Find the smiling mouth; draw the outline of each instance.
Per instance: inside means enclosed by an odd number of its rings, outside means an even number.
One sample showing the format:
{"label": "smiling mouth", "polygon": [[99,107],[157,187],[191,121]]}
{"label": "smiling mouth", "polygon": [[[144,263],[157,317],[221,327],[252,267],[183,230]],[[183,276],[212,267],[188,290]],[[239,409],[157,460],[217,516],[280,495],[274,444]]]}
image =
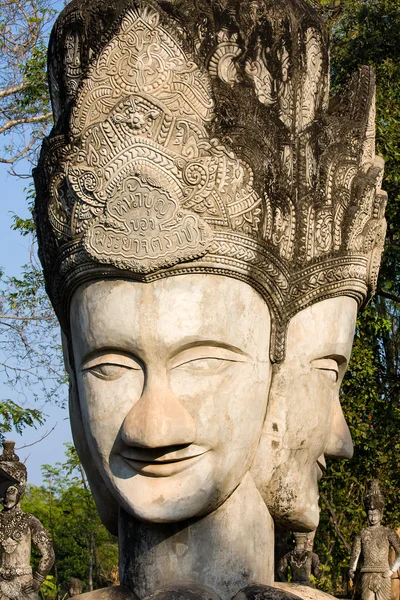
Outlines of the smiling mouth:
{"label": "smiling mouth", "polygon": [[139,474],[151,477],[167,477],[178,473],[192,466],[200,460],[207,452],[207,450],[203,450],[195,454],[169,457],[167,456],[151,460],[146,457],[139,457],[127,452],[122,452],[120,455],[127,464]]}

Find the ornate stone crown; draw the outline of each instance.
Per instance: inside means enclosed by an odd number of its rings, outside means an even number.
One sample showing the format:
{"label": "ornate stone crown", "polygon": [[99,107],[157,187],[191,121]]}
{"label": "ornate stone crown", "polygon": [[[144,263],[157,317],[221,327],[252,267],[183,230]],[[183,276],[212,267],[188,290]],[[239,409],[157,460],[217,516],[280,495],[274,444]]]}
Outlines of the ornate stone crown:
{"label": "ornate stone crown", "polygon": [[3,452],[0,456],[0,497],[4,497],[9,486],[14,485],[18,489],[20,498],[23,495],[27,480],[27,470],[25,465],[19,461],[19,457],[16,455],[14,450],[15,446],[15,441],[3,441]]}
{"label": "ornate stone crown", "polygon": [[373,510],[377,509],[382,511],[384,507],[384,498],[380,486],[379,480],[375,479],[370,481],[369,480],[367,492],[364,498],[364,503],[366,511]]}
{"label": "ornate stone crown", "polygon": [[63,328],[67,331],[70,296],[79,284],[92,278],[125,277],[147,282],[163,277],[188,273],[217,273],[246,281],[261,294],[271,309],[273,324],[272,360],[283,359],[286,325],[294,314],[317,301],[340,295],[352,296],[361,305],[375,289],[385,234],[385,193],[380,190],[384,162],[374,156],[374,75],[365,67],[351,80],[346,97],[328,104],[329,84],[328,38],[321,22],[305,0],[255,0],[244,2],[231,0],[133,1],[75,0],[62,12],[52,33],[49,58],[49,70],[55,127],[44,143],[35,178],[37,190],[36,219],[40,251],[48,291]]}
{"label": "ornate stone crown", "polygon": [[304,544],[308,543],[308,534],[303,532],[294,532],[293,535],[296,544]]}

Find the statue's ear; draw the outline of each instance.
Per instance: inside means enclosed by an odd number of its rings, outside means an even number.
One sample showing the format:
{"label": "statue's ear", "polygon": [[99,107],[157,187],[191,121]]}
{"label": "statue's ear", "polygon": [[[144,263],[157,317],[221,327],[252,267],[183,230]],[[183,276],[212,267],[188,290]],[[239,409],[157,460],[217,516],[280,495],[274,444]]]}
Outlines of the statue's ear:
{"label": "statue's ear", "polygon": [[70,379],[74,376],[74,361],[72,352],[72,348],[69,339],[61,329],[61,337],[62,349],[64,361],[64,365]]}
{"label": "statue's ear", "polygon": [[66,336],[62,335],[62,341],[64,356],[65,366],[69,376],[69,408],[71,427],[74,443],[79,457],[86,473],[88,480],[99,515],[103,523],[110,533],[117,536],[118,530],[118,504],[108,489],[100,474],[94,464],[89,446],[87,440],[82,417],[75,372],[71,365],[69,346]]}

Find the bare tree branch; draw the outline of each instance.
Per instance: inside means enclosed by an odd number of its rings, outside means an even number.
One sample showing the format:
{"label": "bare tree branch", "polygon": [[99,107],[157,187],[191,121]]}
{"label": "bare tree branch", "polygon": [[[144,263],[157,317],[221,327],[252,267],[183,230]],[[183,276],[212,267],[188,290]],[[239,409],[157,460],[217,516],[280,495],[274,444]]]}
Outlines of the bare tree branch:
{"label": "bare tree branch", "polygon": [[[0,315],[0,322],[3,320],[7,320],[28,321],[40,321],[38,322],[45,320],[54,320],[54,315],[50,313],[47,317],[43,315],[39,315],[30,317],[21,317],[10,315]],[[9,324],[7,323],[0,323],[0,324],[7,325]]]}
{"label": "bare tree branch", "polygon": [[34,137],[31,140],[21,151],[11,158],[7,159],[3,158],[0,157],[0,163],[4,164],[8,164],[12,165],[29,152],[35,144],[36,140]]}
{"label": "bare tree branch", "polygon": [[380,290],[376,292],[378,296],[394,301],[392,302],[400,303],[400,297],[381,290]]}
{"label": "bare tree branch", "polygon": [[347,541],[343,535],[340,529],[339,523],[334,510],[324,493],[320,492],[320,496],[324,502],[330,514],[330,518],[333,524],[336,533],[340,539],[347,550],[351,553],[351,545]]}
{"label": "bare tree branch", "polygon": [[11,129],[16,126],[23,124],[29,124],[41,122],[51,119],[52,113],[50,112],[32,117],[26,117],[18,119],[11,119],[0,128],[0,134]]}
{"label": "bare tree branch", "polygon": [[1,90],[0,91],[0,99],[13,95],[27,88],[28,87],[26,83],[21,83],[21,84],[14,86]]}
{"label": "bare tree branch", "polygon": [[16,451],[23,449],[33,446],[47,438],[54,430],[58,424],[58,422],[56,422],[54,426],[37,440],[36,441],[29,444],[26,444],[15,449],[18,450]]}

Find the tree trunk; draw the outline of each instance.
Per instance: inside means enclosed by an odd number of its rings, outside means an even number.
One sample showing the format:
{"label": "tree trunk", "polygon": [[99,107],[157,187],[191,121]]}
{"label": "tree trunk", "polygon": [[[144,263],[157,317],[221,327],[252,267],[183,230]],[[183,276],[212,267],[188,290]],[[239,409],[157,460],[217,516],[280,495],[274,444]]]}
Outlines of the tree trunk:
{"label": "tree trunk", "polygon": [[93,579],[94,561],[95,545],[94,532],[92,531],[90,532],[89,553],[89,574],[88,578],[89,590],[93,592]]}

